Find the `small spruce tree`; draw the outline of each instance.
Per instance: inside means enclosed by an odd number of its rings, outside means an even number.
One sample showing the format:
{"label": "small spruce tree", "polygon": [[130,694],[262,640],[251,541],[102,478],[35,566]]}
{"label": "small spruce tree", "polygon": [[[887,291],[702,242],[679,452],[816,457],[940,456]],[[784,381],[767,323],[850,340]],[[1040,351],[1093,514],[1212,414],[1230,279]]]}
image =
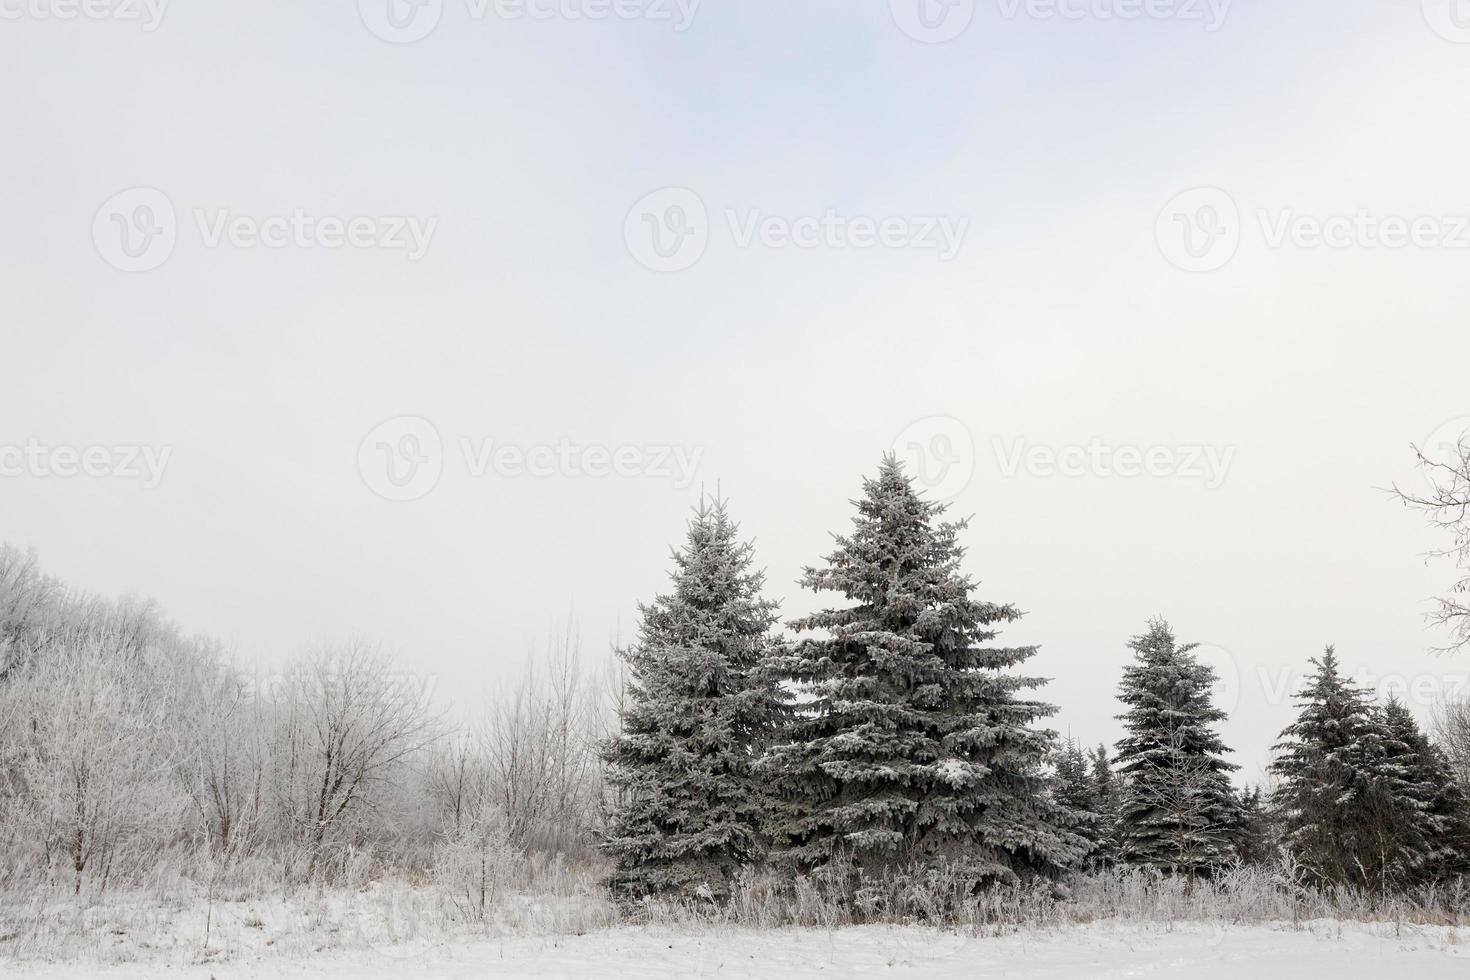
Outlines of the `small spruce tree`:
{"label": "small spruce tree", "polygon": [[1094,780],[1089,767],[1089,756],[1074,739],[1068,739],[1056,750],[1052,763],[1053,798],[1071,817],[1071,829],[1088,843],[1088,859],[1095,854],[1106,831]]}
{"label": "small spruce tree", "polygon": [[1273,828],[1265,794],[1259,784],[1245,788],[1236,795],[1239,820],[1234,842],[1235,855],[1240,864],[1256,866],[1270,865],[1276,857]]}
{"label": "small spruce tree", "polygon": [[1093,786],[1093,797],[1099,817],[1097,845],[1091,859],[1094,866],[1110,866],[1118,860],[1119,853],[1118,830],[1118,815],[1121,802],[1121,787],[1119,778],[1115,772],[1105,744],[1101,743],[1089,753],[1090,776]]}
{"label": "small spruce tree", "polygon": [[604,748],[610,782],[619,797],[603,845],[616,862],[609,883],[620,898],[635,899],[652,895],[721,896],[740,867],[761,861],[765,846],[763,830],[769,799],[751,768],[785,709],[782,691],[758,672],[777,616],[775,604],[761,597],[763,573],[752,569],[752,545],[741,542],[723,501],[701,501],[683,547],[674,553],[673,591],[642,607],[639,641],[624,653],[630,676],[619,734]]}
{"label": "small spruce tree", "polygon": [[1228,751],[1214,727],[1227,716],[1212,701],[1213,670],[1193,657],[1197,644],[1178,644],[1167,622],[1156,618],[1145,633],[1129,641],[1137,660],[1125,668],[1119,696],[1128,709],[1120,717],[1128,733],[1117,745],[1118,770],[1124,781],[1119,811],[1119,843],[1121,858],[1127,863],[1191,875],[1216,869],[1232,861],[1232,840],[1239,819],[1228,774],[1238,767],[1222,758]]}
{"label": "small spruce tree", "polygon": [[1416,879],[1423,881],[1443,880],[1470,873],[1470,811],[1446,756],[1422,731],[1408,707],[1392,697],[1382,708],[1381,721],[1387,732],[1386,748],[1389,762],[1397,766],[1393,774],[1402,786],[1402,814],[1410,826],[1401,834],[1412,854],[1410,862]]}
{"label": "small spruce tree", "polygon": [[1302,865],[1324,882],[1383,890],[1407,884],[1421,863],[1423,844],[1408,779],[1406,748],[1395,744],[1380,712],[1374,709],[1366,693],[1343,677],[1335,651],[1329,646],[1322,658],[1310,661],[1316,669],[1298,695],[1299,718],[1283,732],[1271,769],[1281,779],[1271,804],[1282,824],[1286,846]]}

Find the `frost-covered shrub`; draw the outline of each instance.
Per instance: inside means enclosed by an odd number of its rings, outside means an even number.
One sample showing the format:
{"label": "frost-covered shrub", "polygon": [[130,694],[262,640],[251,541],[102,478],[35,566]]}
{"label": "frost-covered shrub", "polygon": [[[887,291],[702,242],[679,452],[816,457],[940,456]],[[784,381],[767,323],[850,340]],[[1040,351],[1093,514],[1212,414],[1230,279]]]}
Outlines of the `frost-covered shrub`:
{"label": "frost-covered shrub", "polygon": [[521,858],[511,843],[508,823],[499,809],[482,802],[476,805],[459,827],[449,832],[436,850],[432,872],[433,883],[442,895],[449,914],[463,921],[490,922],[512,886]]}

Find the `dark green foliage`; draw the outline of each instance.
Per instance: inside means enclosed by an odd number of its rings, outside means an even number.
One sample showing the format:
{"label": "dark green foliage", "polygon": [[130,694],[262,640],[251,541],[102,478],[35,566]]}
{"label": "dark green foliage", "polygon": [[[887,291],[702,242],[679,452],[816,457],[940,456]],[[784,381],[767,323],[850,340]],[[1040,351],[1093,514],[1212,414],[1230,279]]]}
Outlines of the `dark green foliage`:
{"label": "dark green foliage", "polygon": [[1166,621],[1153,620],[1146,633],[1129,641],[1137,660],[1125,668],[1119,696],[1128,709],[1121,717],[1128,733],[1118,744],[1118,771],[1125,782],[1119,809],[1119,857],[1127,863],[1188,874],[1215,869],[1231,862],[1233,855],[1232,841],[1238,819],[1228,773],[1238,767],[1222,759],[1226,748],[1213,727],[1226,717],[1211,701],[1215,673],[1192,655],[1197,644],[1178,645]]}
{"label": "dark green foliage", "polygon": [[1119,854],[1118,821],[1122,792],[1120,779],[1113,769],[1106,745],[1100,744],[1088,754],[1089,774],[1095,811],[1099,816],[1096,838],[1096,844],[1090,862],[1096,866],[1109,866],[1116,862]]}
{"label": "dark green foliage", "polygon": [[1236,857],[1242,864],[1259,866],[1272,864],[1277,858],[1276,832],[1264,792],[1260,786],[1256,784],[1237,793],[1237,806],[1239,817],[1234,844]]}
{"label": "dark green foliage", "polygon": [[1052,761],[1052,797],[1071,817],[1070,829],[1088,843],[1088,858],[1093,857],[1110,830],[1101,811],[1101,803],[1090,767],[1090,755],[1074,740],[1068,739],[1056,752]]}
{"label": "dark green foliage", "polygon": [[624,654],[631,674],[621,732],[605,749],[610,781],[620,798],[603,845],[617,865],[609,881],[617,894],[629,898],[661,894],[720,896],[741,866],[761,861],[765,846],[762,829],[769,800],[751,767],[786,707],[779,688],[756,671],[769,647],[769,631],[777,619],[775,605],[760,596],[763,574],[752,570],[752,548],[737,539],[738,529],[720,502],[702,505],[690,525],[686,545],[674,554],[673,591],[643,608],[639,642]]}
{"label": "dark green foliage", "polygon": [[1093,782],[1089,770],[1087,755],[1074,740],[1069,739],[1060,746],[1053,755],[1053,798],[1069,810],[1081,814],[1096,816],[1096,802]]}
{"label": "dark green foliage", "polygon": [[1283,732],[1271,770],[1282,780],[1272,803],[1283,825],[1285,843],[1299,862],[1322,881],[1382,890],[1412,882],[1423,863],[1423,826],[1416,812],[1420,805],[1411,789],[1407,746],[1396,742],[1381,714],[1373,709],[1366,693],[1342,677],[1334,650],[1329,646],[1321,659],[1310,661],[1317,668],[1298,696],[1299,718]]}
{"label": "dark green foliage", "polygon": [[1446,756],[1420,729],[1414,716],[1403,703],[1391,698],[1382,709],[1380,719],[1386,731],[1387,762],[1395,766],[1393,776],[1403,784],[1402,815],[1411,826],[1400,834],[1411,844],[1418,844],[1412,863],[1418,879],[1429,881],[1447,879],[1470,872],[1470,810]]}
{"label": "dark green foliage", "polygon": [[961,571],[960,523],[937,522],[945,507],[920,499],[899,464],[889,456],[875,479],[866,480],[851,535],[839,538],[824,567],[807,569],[801,585],[817,592],[837,593],[849,604],[813,614],[791,624],[804,637],[785,647],[769,664],[774,675],[798,686],[806,700],[764,765],[784,801],[772,826],[786,860],[809,869],[842,860],[866,870],[913,862],[964,860],[989,880],[1010,880],[1034,872],[1054,874],[1077,858],[1087,844],[1067,829],[1068,815],[1046,794],[1043,767],[1055,735],[1031,726],[1054,709],[1017,695],[1043,682],[1010,672],[1032,656],[1035,648],[990,648],[999,626],[1019,618],[1016,608],[975,599],[973,582]]}

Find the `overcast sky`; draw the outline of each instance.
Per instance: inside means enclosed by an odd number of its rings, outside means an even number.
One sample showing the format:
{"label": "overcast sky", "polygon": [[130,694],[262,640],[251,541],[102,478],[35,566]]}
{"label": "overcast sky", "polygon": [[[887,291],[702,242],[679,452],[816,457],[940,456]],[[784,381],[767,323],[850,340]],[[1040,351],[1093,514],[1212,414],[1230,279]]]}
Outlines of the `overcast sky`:
{"label": "overcast sky", "polygon": [[1470,127],[1470,13],[1450,1],[1236,0],[926,0],[525,0],[390,0],[151,0],[0,0],[0,471],[0,540],[38,549],[49,571],[89,590],[156,596],[185,629],[220,636],[244,664],[274,664],[317,643],[353,635],[374,639],[463,705],[496,690],[555,625],[572,617],[595,658],[666,582],[667,555],[703,485],[727,496],[789,617],[819,602],[793,583],[848,523],[861,478],[892,448],[970,525],[968,565],[984,596],[1029,610],[1006,639],[1038,644],[1058,727],[1090,742],[1117,738],[1115,690],[1128,638],[1161,614],[1225,672],[1226,739],[1251,776],[1292,712],[1287,694],[1326,642],[1368,676],[1463,689],[1470,663],[1430,657],[1424,602],[1454,577],[1418,557],[1435,539],[1376,487],[1416,479],[1408,446],[1470,424]]}

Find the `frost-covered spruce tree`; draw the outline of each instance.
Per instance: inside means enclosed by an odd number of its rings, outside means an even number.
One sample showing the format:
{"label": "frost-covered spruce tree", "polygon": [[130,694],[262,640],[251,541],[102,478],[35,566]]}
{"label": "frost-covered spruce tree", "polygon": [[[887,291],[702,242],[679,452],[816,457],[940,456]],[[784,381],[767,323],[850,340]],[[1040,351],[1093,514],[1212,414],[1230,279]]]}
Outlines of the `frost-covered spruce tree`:
{"label": "frost-covered spruce tree", "polygon": [[1010,672],[1034,654],[1034,648],[988,648],[998,625],[1018,619],[1016,608],[975,599],[975,584],[959,569],[964,550],[956,540],[965,523],[938,522],[946,507],[920,499],[896,459],[888,456],[875,479],[866,479],[851,534],[839,537],[824,567],[806,570],[803,587],[841,596],[847,604],[810,615],[790,624],[802,635],[771,658],[771,671],[802,692],[797,713],[762,765],[783,799],[771,825],[783,856],[798,867],[813,868],[847,860],[860,869],[940,861],[965,861],[977,877],[1006,882],[1034,873],[1053,873],[1080,857],[1087,844],[1068,829],[1069,815],[1046,794],[1043,766],[1055,735],[1032,725],[1054,709],[1017,695],[1043,682]]}
{"label": "frost-covered spruce tree", "polygon": [[1275,835],[1265,792],[1257,785],[1246,788],[1238,793],[1237,800],[1240,816],[1234,844],[1237,861],[1245,865],[1259,866],[1271,864],[1276,857]]}
{"label": "frost-covered spruce tree", "polygon": [[768,797],[751,768],[786,707],[779,687],[758,673],[777,616],[776,605],[760,596],[764,574],[752,569],[752,545],[740,541],[723,501],[701,502],[682,548],[674,552],[673,591],[642,607],[639,639],[624,655],[630,674],[620,732],[604,749],[617,801],[603,845],[616,862],[609,884],[625,900],[654,895],[720,897],[740,867],[762,860]]}
{"label": "frost-covered spruce tree", "polygon": [[1408,825],[1400,835],[1413,850],[1411,861],[1415,878],[1425,881],[1442,880],[1470,873],[1470,807],[1456,781],[1447,756],[1423,733],[1409,708],[1397,699],[1390,699],[1382,708],[1380,718],[1387,735],[1385,743],[1387,762],[1395,767],[1391,775],[1400,782],[1402,793],[1402,813]]}
{"label": "frost-covered spruce tree", "polygon": [[1238,767],[1222,758],[1228,750],[1214,728],[1227,715],[1213,704],[1211,688],[1216,678],[1212,669],[1194,658],[1195,644],[1179,645],[1166,621],[1151,620],[1145,633],[1129,641],[1137,660],[1124,668],[1119,697],[1128,709],[1119,717],[1128,733],[1117,744],[1117,770],[1124,783],[1118,821],[1120,857],[1127,863],[1192,875],[1221,867],[1233,858],[1232,840],[1239,818],[1228,773]]}
{"label": "frost-covered spruce tree", "polygon": [[1097,784],[1089,767],[1090,757],[1075,739],[1069,739],[1055,752],[1052,763],[1052,793],[1055,801],[1072,815],[1072,830],[1087,841],[1089,858],[1095,857],[1102,842],[1110,830],[1102,813],[1102,802],[1097,795]]}
{"label": "frost-covered spruce tree", "polygon": [[1118,814],[1121,803],[1121,787],[1119,778],[1113,769],[1106,745],[1101,743],[1089,753],[1090,776],[1093,786],[1093,795],[1099,816],[1097,845],[1091,857],[1091,864],[1108,867],[1117,861],[1119,851],[1118,842]]}
{"label": "frost-covered spruce tree", "polygon": [[1271,770],[1280,779],[1272,804],[1284,828],[1286,846],[1301,863],[1323,881],[1382,889],[1408,882],[1423,850],[1410,811],[1414,808],[1400,751],[1389,745],[1392,737],[1365,692],[1342,676],[1334,649],[1329,646],[1322,658],[1310,661],[1316,669],[1298,695],[1299,718],[1283,732]]}
{"label": "frost-covered spruce tree", "polygon": [[1095,785],[1090,772],[1088,755],[1075,740],[1069,738],[1054,751],[1052,759],[1053,797],[1068,809],[1096,815]]}

